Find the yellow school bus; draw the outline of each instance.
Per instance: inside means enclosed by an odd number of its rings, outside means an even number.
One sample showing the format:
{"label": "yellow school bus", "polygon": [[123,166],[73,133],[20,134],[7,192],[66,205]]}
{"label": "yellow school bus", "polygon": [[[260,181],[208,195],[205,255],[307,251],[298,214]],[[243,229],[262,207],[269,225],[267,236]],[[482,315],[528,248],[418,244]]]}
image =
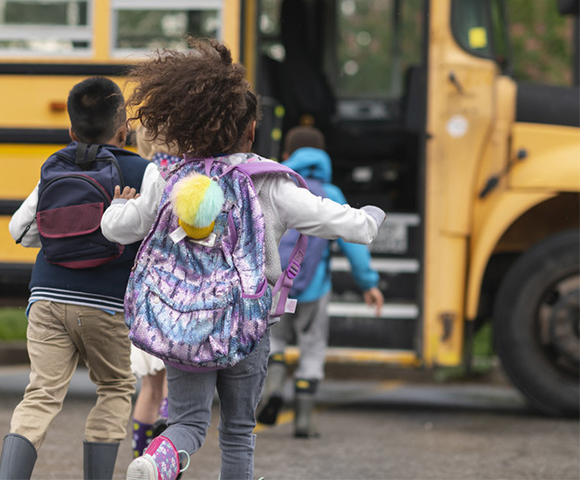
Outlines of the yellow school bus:
{"label": "yellow school bus", "polygon": [[[337,254],[333,259],[334,290],[330,307],[331,319],[329,361],[389,364],[416,368],[459,365],[469,361],[473,334],[484,322],[492,321],[495,346],[507,375],[537,410],[550,415],[579,415],[579,318],[580,290],[579,245],[580,137],[577,49],[571,57],[568,77],[554,84],[518,82],[514,76],[510,35],[515,32],[506,16],[506,0],[155,0],[81,0],[3,1],[0,10],[0,280],[4,293],[25,285],[36,252],[17,247],[7,233],[8,218],[37,182],[40,165],[49,154],[68,142],[65,102],[69,89],[78,81],[90,75],[106,75],[125,85],[125,68],[156,47],[184,47],[184,34],[221,38],[246,67],[250,81],[262,100],[263,117],[254,149],[262,155],[278,159],[285,132],[296,124],[313,124],[324,132],[333,162],[334,180],[352,205],[377,204],[388,211],[388,218],[371,248],[374,268],[381,273],[381,288],[387,300],[379,318],[365,306],[348,273],[348,262]],[[553,1],[551,6],[567,18],[565,25],[578,44],[578,1]]]}

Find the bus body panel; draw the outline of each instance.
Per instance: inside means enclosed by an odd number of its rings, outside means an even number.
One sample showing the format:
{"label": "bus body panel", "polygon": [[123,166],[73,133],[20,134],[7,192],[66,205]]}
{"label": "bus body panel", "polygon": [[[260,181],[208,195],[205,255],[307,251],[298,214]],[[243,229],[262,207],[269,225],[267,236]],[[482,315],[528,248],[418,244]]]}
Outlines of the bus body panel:
{"label": "bus body panel", "polygon": [[[452,2],[438,1],[436,8],[432,6],[430,25],[428,100],[425,213],[425,235],[423,338],[423,360],[428,365],[457,365],[463,361],[464,321],[475,319],[481,293],[481,282],[486,267],[505,233],[530,209],[555,195],[559,191],[577,191],[580,176],[578,128],[515,123],[517,85],[511,79],[501,76],[496,63],[490,59],[473,56],[458,45],[449,27]],[[494,176],[498,183],[484,196],[483,191]],[[515,160],[519,151],[525,148],[527,152],[526,160]],[[557,157],[561,158],[556,169],[553,161]]]}
{"label": "bus body panel", "polygon": [[8,228],[10,217],[8,216],[0,216],[0,241],[2,246],[0,252],[0,263],[5,264],[15,263],[28,264],[30,272],[35,260],[39,249],[35,248],[25,248],[15,243],[14,239],[11,237]]}
{"label": "bus body panel", "polygon": [[[59,128],[68,128],[70,124],[66,108],[67,99],[72,86],[85,79],[88,75],[79,76],[45,75],[18,75],[2,74],[1,78],[3,87],[0,91],[0,128],[48,128],[52,129]],[[126,81],[123,77],[111,77],[127,95],[127,91],[124,87]],[[26,92],[26,99],[13,95],[18,91]],[[24,101],[26,109],[22,107]]]}
{"label": "bus body panel", "polygon": [[562,126],[525,123],[516,123],[513,128],[513,144],[512,158],[517,158],[518,151],[525,157],[515,162],[508,175],[510,188],[519,189],[537,189],[559,191],[578,192],[580,188],[580,134],[578,128]]}
{"label": "bus body panel", "polygon": [[426,364],[455,365],[461,363],[463,350],[464,303],[468,253],[468,237],[471,229],[475,179],[479,171],[480,161],[491,134],[496,113],[494,107],[494,88],[497,75],[497,66],[492,60],[473,56],[459,47],[449,28],[451,2],[447,0],[438,1],[431,6],[430,25],[427,127],[425,214],[425,240],[423,310],[423,358]]}
{"label": "bus body panel", "polygon": [[525,251],[544,238],[559,231],[578,226],[577,206],[573,199],[550,203],[540,210],[536,207],[563,192],[580,192],[580,145],[578,128],[571,127],[525,123],[513,123],[511,132],[511,150],[508,156],[503,157],[508,163],[507,167],[508,173],[501,176],[499,186],[475,203],[473,229],[471,237],[469,276],[467,287],[466,320],[473,320],[477,318],[484,272],[492,256],[497,253],[516,253]]}
{"label": "bus body panel", "polygon": [[31,268],[39,249],[31,248],[23,248],[15,243],[8,230],[8,225],[11,215],[25,198],[32,192],[40,178],[40,169],[46,158],[59,149],[62,145],[50,145],[40,144],[36,145],[6,144],[0,144],[0,157],[3,162],[3,173],[0,177],[0,190],[2,194],[0,205],[2,216],[0,216],[0,264],[7,263],[29,263]]}
{"label": "bus body panel", "polygon": [[40,178],[40,169],[45,160],[53,153],[62,147],[62,145],[33,144],[24,146],[20,144],[0,144],[0,156],[3,162],[3,173],[0,179],[0,190],[2,193],[2,200],[10,200],[23,201],[30,193],[34,189]]}
{"label": "bus body panel", "polygon": [[514,222],[533,207],[556,195],[551,192],[535,192],[517,191],[502,189],[489,197],[476,208],[476,229],[470,239],[469,254],[470,259],[466,295],[466,301],[465,316],[466,320],[476,320],[480,298],[482,281],[485,269],[491,257],[496,250],[501,238]]}

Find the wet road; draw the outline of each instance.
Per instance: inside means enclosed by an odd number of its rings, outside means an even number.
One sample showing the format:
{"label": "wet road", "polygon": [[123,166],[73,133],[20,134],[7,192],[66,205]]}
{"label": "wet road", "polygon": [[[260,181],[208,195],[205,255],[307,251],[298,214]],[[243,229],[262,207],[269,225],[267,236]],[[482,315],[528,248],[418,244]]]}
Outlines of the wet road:
{"label": "wet road", "polygon": [[[487,383],[443,384],[402,380],[329,380],[322,384],[315,420],[322,437],[315,439],[293,439],[292,434],[292,412],[286,410],[281,416],[279,425],[270,428],[257,427],[256,478],[264,476],[266,480],[305,479],[360,480],[381,479],[481,479],[490,480],[529,479],[578,480],[580,476],[580,445],[578,420],[542,418],[529,410],[517,392],[502,382]],[[83,369],[79,369],[74,378],[63,410],[55,421],[39,454],[33,479],[82,479],[82,447],[84,420],[94,402],[94,389]],[[8,432],[10,416],[27,382],[27,367],[0,367],[0,433],[2,437]],[[217,446],[217,408],[206,443],[192,458],[192,466],[183,474],[182,479],[218,479],[219,453]],[[114,479],[123,479],[130,457],[130,443],[127,439],[121,445]],[[291,400],[292,386],[287,383],[287,401]]]}

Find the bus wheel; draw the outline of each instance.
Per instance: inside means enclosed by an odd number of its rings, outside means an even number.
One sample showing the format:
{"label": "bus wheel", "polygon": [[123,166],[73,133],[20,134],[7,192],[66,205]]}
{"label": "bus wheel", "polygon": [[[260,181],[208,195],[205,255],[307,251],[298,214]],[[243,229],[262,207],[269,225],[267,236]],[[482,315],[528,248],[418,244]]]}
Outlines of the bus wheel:
{"label": "bus wheel", "polygon": [[505,372],[516,387],[525,395],[532,406],[542,413],[553,416],[578,416],[580,408],[579,365],[580,342],[579,338],[580,308],[580,234],[578,230],[569,230],[554,235],[544,240],[526,252],[515,262],[502,282],[496,298],[494,314],[494,330],[495,344]]}

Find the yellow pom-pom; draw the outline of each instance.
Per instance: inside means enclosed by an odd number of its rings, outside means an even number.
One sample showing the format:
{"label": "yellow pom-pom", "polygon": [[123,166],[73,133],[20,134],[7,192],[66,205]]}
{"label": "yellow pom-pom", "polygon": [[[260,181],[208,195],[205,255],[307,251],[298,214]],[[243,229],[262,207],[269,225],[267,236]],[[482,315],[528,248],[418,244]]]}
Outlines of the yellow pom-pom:
{"label": "yellow pom-pom", "polygon": [[213,230],[216,217],[220,213],[225,200],[223,192],[216,181],[202,174],[195,173],[183,178],[176,183],[171,193],[171,201],[174,212],[179,220],[179,224],[185,231],[189,237],[196,239],[202,239],[208,237]]}
{"label": "yellow pom-pom", "polygon": [[197,174],[193,174],[178,181],[175,185],[171,194],[171,199],[174,211],[178,218],[187,224],[194,225],[199,209],[210,183],[211,179],[205,175]]}

